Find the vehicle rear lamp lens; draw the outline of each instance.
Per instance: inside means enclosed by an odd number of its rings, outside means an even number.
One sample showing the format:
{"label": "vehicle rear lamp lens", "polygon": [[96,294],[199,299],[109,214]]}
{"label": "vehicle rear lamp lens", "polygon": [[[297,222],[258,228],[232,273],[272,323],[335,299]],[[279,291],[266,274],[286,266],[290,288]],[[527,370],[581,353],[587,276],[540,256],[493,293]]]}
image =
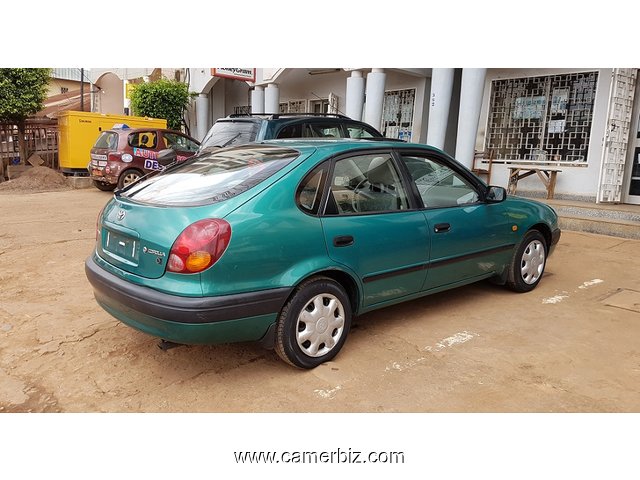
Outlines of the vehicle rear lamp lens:
{"label": "vehicle rear lamp lens", "polygon": [[202,251],[198,251],[190,254],[187,258],[185,267],[187,271],[193,272],[197,272],[202,270],[206,268],[210,265],[211,261],[211,256],[208,252]]}
{"label": "vehicle rear lamp lens", "polygon": [[104,211],[106,207],[106,204],[100,211],[97,216],[96,223],[96,241],[100,241],[101,236],[102,224],[101,219]]}
{"label": "vehicle rear lamp lens", "polygon": [[194,223],[185,228],[174,243],[171,250],[167,264],[167,270],[176,273],[198,273],[208,268],[217,262],[225,251],[229,243],[231,235],[231,227],[227,221],[220,219],[205,219]]}

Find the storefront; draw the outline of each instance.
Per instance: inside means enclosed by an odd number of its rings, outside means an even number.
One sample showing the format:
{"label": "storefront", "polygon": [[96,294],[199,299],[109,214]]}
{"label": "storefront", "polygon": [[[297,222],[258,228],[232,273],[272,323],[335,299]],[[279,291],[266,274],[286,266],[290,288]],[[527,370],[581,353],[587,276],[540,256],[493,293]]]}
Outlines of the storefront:
{"label": "storefront", "polygon": [[[507,187],[510,165],[526,163],[552,165],[559,170],[554,197],[597,202],[640,203],[640,112],[636,90],[637,69],[339,69],[258,69],[255,83],[216,77],[203,69],[190,69],[191,88],[200,94],[190,115],[191,131],[202,137],[217,118],[234,113],[289,112],[341,113],[372,124],[388,137],[423,143],[428,141],[427,126],[432,132],[439,131],[439,146],[468,166],[475,142],[475,151],[491,152],[493,164],[491,183]],[[540,197],[545,188],[533,175],[518,183],[518,193]],[[470,86],[472,82],[481,82],[476,94]],[[436,74],[447,81],[436,80]]]}

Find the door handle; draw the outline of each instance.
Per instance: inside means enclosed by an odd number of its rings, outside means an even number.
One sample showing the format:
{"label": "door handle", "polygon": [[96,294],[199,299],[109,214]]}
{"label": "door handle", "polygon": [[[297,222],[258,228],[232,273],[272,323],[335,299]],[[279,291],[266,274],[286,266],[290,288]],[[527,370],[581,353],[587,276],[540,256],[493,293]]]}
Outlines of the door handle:
{"label": "door handle", "polygon": [[448,223],[439,223],[434,226],[434,232],[437,233],[444,233],[450,231],[451,227],[452,226]]}
{"label": "door handle", "polygon": [[334,237],[333,241],[333,245],[336,247],[340,247],[349,246],[353,244],[354,242],[354,237],[350,235],[346,235],[342,236],[338,236]]}

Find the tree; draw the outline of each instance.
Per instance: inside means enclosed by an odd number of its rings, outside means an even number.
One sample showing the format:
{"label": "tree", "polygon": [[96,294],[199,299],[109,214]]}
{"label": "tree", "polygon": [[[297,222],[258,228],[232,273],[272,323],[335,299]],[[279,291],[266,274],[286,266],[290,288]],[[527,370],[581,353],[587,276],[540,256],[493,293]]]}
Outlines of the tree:
{"label": "tree", "polygon": [[25,123],[26,118],[42,110],[44,101],[47,95],[47,89],[51,72],[51,68],[0,68],[0,121],[8,122],[17,125],[19,134],[19,151],[21,162],[25,162],[27,158],[27,151],[25,139]]}
{"label": "tree", "polygon": [[130,96],[132,110],[135,115],[166,119],[168,128],[176,130],[180,130],[181,125],[185,108],[188,106],[191,95],[188,90],[188,86],[184,83],[164,79],[160,79],[155,81],[136,84]]}

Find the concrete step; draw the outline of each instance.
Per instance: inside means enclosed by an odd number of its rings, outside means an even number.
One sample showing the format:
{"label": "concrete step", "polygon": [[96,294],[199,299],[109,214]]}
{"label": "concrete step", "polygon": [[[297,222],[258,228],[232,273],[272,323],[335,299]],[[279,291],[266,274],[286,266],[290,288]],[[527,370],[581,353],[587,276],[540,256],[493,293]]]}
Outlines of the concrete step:
{"label": "concrete step", "polygon": [[640,205],[614,204],[598,204],[594,203],[560,200],[544,200],[558,212],[560,228],[564,230],[580,231],[614,236],[623,238],[640,239]]}

